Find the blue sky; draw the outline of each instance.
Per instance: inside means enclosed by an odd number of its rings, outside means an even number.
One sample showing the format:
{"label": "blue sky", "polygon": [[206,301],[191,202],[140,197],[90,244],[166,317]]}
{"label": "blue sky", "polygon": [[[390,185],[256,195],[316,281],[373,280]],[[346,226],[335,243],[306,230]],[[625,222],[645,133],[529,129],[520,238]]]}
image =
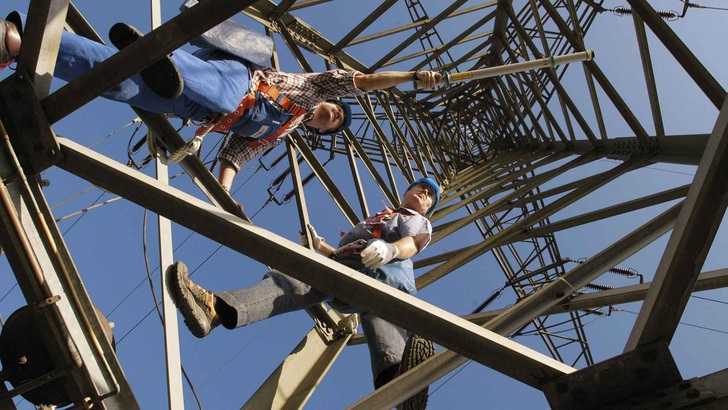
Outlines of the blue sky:
{"label": "blue sky", "polygon": [[[162,328],[156,316],[145,273],[142,237],[143,209],[122,199],[58,224],[94,303],[115,325],[117,354],[142,409],[166,409]],[[238,409],[314,325],[306,313],[296,312],[233,331],[217,330],[203,340],[195,339],[182,328],[180,337],[183,363],[206,409]],[[430,409],[468,409],[486,407],[498,409],[538,409],[548,407],[542,393],[476,363],[470,363],[431,386]],[[710,291],[698,295],[712,300],[692,298],[671,346],[684,378],[704,375],[726,366],[714,358],[723,353],[728,325],[725,313],[726,291]],[[600,67],[641,119],[649,114],[633,31],[632,18],[604,14],[598,17],[585,41],[587,48],[596,51]],[[667,135],[709,133],[718,113],[650,33]],[[248,286],[260,279],[266,267],[178,226],[174,226],[175,259],[184,261],[195,273],[194,280],[214,291]],[[134,111],[121,104],[98,99],[53,126],[56,133],[88,146],[97,142],[93,149],[126,164],[127,141],[137,141],[145,127],[135,134]],[[505,279],[490,253],[418,294],[422,299],[457,314],[466,314],[502,285]],[[554,216],[555,220],[691,182],[695,167],[657,164],[625,176]],[[294,204],[267,204],[269,182],[286,168],[281,164],[270,171],[256,170],[258,163],[247,164],[236,180],[234,197],[244,205],[256,224],[292,240],[297,240],[297,218]],[[346,349],[309,402],[311,409],[340,409],[372,391],[367,348],[360,346]],[[687,18],[669,24],[724,86],[728,84],[724,36],[728,13],[689,10]],[[556,234],[561,254],[576,259],[591,256],[666,208],[667,204]],[[640,305],[628,304],[610,316],[596,318],[585,327],[596,362],[621,353]],[[313,10],[303,10],[295,14],[335,42],[375,7],[364,2],[338,1]],[[143,0],[103,3],[86,0],[73,2],[105,39],[108,28],[117,21],[129,22],[146,32],[149,27],[149,5]],[[315,181],[306,190],[311,219],[318,232],[332,242],[349,224],[332,206],[326,191]],[[52,207],[91,185],[56,168],[43,174],[52,183],[46,190],[47,200]],[[621,264],[651,278],[667,240],[667,235]],[[581,67],[573,66],[563,81],[590,123],[594,125]],[[53,209],[58,218],[114,197],[95,189]],[[368,65],[383,55],[381,50],[402,39],[403,34],[376,44],[351,47],[350,53]],[[633,135],[601,92],[600,95],[610,137]],[[347,193],[353,192],[345,159],[341,155],[327,167],[337,184]],[[473,243],[478,234],[471,227],[432,247],[432,253]],[[721,251],[728,239],[721,229],[703,270],[725,268],[726,258]],[[0,313],[6,318],[24,302],[16,286],[0,302]],[[598,160],[586,170],[575,170],[561,178],[560,182],[614,167],[616,161]],[[394,21],[381,20],[363,34],[369,34],[410,21],[402,4],[397,5],[403,14]],[[149,256],[153,267],[157,258],[154,217],[150,214],[147,235]],[[379,207],[382,196],[369,180],[365,188],[371,210]],[[283,69],[299,71],[282,42],[277,41]],[[0,267],[0,281],[8,291],[15,281],[3,257]],[[431,18],[448,5],[449,1],[422,1]],[[184,175],[171,184],[194,195],[202,196]],[[515,340],[545,353],[539,337],[525,336]],[[163,22],[176,15],[178,3],[163,4]],[[505,294],[490,307],[501,308],[514,302],[513,294]],[[214,155],[217,136],[207,139],[202,155]],[[5,12],[27,9],[27,0],[7,3]],[[472,16],[453,21],[455,34],[477,17]],[[680,11],[682,3],[674,0],[650,3]],[[185,385],[185,408],[197,408],[189,388]],[[606,277],[597,281],[621,286],[635,283]],[[268,165],[283,152],[276,150],[262,161]],[[643,119],[643,126],[652,134],[652,123]],[[311,57],[315,69],[323,69],[322,63]],[[611,1],[610,6],[626,5],[626,1]],[[289,191],[286,182],[276,198]],[[179,166],[170,167],[171,175],[180,172]],[[33,408],[23,400],[19,409]],[[514,7],[518,11],[524,2],[516,0]],[[316,152],[323,162],[327,157],[325,152]],[[409,69],[406,63],[393,68]],[[440,32],[446,39],[454,33]],[[153,174],[151,166],[142,172]]]}

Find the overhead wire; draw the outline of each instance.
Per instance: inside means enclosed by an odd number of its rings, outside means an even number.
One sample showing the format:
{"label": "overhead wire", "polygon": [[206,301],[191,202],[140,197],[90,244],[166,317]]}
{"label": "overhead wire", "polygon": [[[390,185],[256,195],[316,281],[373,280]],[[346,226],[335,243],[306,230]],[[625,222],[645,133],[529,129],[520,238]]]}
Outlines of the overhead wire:
{"label": "overhead wire", "polygon": [[[126,128],[134,124],[140,123],[141,123],[141,120],[138,116],[128,123],[122,126],[103,137],[102,137],[89,145],[85,148],[92,148],[97,145],[107,140],[111,137],[115,135]],[[49,168],[42,171],[41,174],[42,176],[57,168],[53,166]],[[139,127],[142,125],[140,124]]]}
{"label": "overhead wire", "polygon": [[[85,216],[87,212],[83,212],[72,224],[69,228],[67,228],[65,232],[61,233],[64,238],[66,234],[77,225],[78,222]],[[93,203],[92,206],[96,204],[106,193],[106,191],[103,191],[96,199]]]}
{"label": "overhead wire", "polygon": [[463,365],[447,379],[433,390],[433,391],[428,393],[428,397],[430,397],[433,395],[446,384],[450,381],[455,377],[470,364],[472,363],[472,360],[469,360]]}
{"label": "overhead wire", "polygon": [[[155,305],[156,310],[163,328],[165,327],[163,314],[159,308],[160,302],[158,301],[154,287],[154,282],[148,256],[147,245],[147,220],[148,210],[145,208],[143,216],[143,249],[146,272],[150,287],[150,289]],[[191,381],[183,365],[180,364],[181,371],[196,400],[199,409],[202,410],[203,406],[194,386]],[[176,319],[176,311],[175,313],[175,321]]]}
{"label": "overhead wire", "polygon": [[58,222],[71,218],[80,214],[84,214],[91,210],[101,207],[120,200],[125,198],[117,196],[118,197],[111,198],[103,202],[99,203],[94,203],[93,205],[72,213],[56,219],[55,221]]}
{"label": "overhead wire", "polygon": [[686,5],[686,7],[693,8],[707,9],[714,10],[724,11],[728,11],[728,8],[709,6],[705,6],[687,1],[688,0],[682,0],[680,1]]}
{"label": "overhead wire", "polygon": [[17,281],[3,296],[4,297],[0,298],[0,303],[5,300],[5,299],[18,285]]}
{"label": "overhead wire", "polygon": [[[147,280],[150,286],[154,302],[154,307],[148,312],[121,337],[117,343],[117,345],[135,330],[148,317],[156,310],[161,321],[162,319],[162,314],[159,308],[160,303],[157,298],[153,283],[152,272],[149,262],[146,241],[146,230],[147,210],[145,210],[144,215],[143,244],[144,256],[147,273]],[[190,277],[214,256],[224,245],[219,245],[216,249],[209,254],[197,267],[190,271],[189,275]],[[245,345],[229,359],[207,379],[203,382],[201,386],[205,384],[229,364],[238,354],[244,350]],[[202,405],[194,386],[183,368],[182,371],[194,395],[200,409],[202,409]],[[110,315],[128,299],[144,282],[143,280],[108,314]],[[245,182],[235,189],[234,193],[241,189],[258,171],[260,167],[252,174]],[[261,330],[248,344],[253,341],[267,330],[275,321],[272,321],[270,325]],[[179,246],[174,249],[175,251],[196,233],[192,231]],[[155,267],[154,272],[158,271]]]}
{"label": "overhead wire", "polygon": [[[685,326],[697,328],[714,332],[728,335],[728,331],[712,328],[706,326],[702,326],[689,323],[681,321],[677,322],[681,325],[685,325]],[[615,311],[621,311],[637,315],[640,313],[632,311],[625,309],[615,308]]]}
{"label": "overhead wire", "polygon": [[277,316],[271,319],[266,327],[262,329],[251,339],[226,361],[214,372],[204,381],[198,385],[198,389],[200,389],[204,386],[227,366],[241,353],[250,345],[260,336],[268,330],[281,316]]}
{"label": "overhead wire", "polygon": [[728,302],[709,298],[692,295],[690,296],[697,299],[699,299],[709,301],[717,303],[724,304],[728,305]]}
{"label": "overhead wire", "polygon": [[[656,168],[652,166],[646,166],[642,168],[645,169],[649,169],[654,170],[671,173],[690,176],[695,176],[695,173],[691,173],[675,171],[666,169]],[[611,163],[620,163],[623,161],[604,159],[606,158],[604,158],[597,160],[599,161]]]}
{"label": "overhead wire", "polygon": [[93,185],[73,195],[54,205],[49,208],[52,210],[73,200],[74,199],[79,197],[93,190],[94,189],[99,188]]}

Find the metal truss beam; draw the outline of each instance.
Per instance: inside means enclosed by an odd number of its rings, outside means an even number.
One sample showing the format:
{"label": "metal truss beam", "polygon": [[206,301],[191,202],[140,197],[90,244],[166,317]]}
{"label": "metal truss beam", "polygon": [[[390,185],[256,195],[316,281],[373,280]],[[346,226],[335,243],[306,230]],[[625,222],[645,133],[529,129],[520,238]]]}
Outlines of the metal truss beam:
{"label": "metal truss beam", "polygon": [[706,147],[695,177],[687,195],[675,228],[670,238],[657,270],[651,289],[641,309],[625,350],[631,350],[659,340],[670,342],[673,336],[717,231],[723,218],[728,202],[728,158],[728,99],[726,99]]}
{"label": "metal truss beam", "polygon": [[[502,335],[508,335],[543,314],[548,309],[567,299],[579,289],[609,269],[654,241],[672,228],[680,207],[674,206],[606,249],[560,278],[531,295],[487,322],[482,326]],[[466,362],[468,359],[448,350],[444,350],[419,365],[414,371],[405,373],[354,405],[351,409],[386,408],[396,405],[401,391],[416,392],[444,376]]]}
{"label": "metal truss beam", "polygon": [[[652,282],[648,282],[635,285],[627,286],[590,293],[583,293],[574,295],[542,311],[541,315],[551,315],[582,310],[594,309],[628,303],[644,301]],[[693,293],[724,288],[728,287],[728,268],[701,273],[698,278]],[[505,313],[508,309],[498,309],[484,312],[460,316],[478,325],[483,325]],[[349,345],[357,345],[365,343],[364,335],[355,335],[349,340]]]}
{"label": "metal truss beam", "polygon": [[649,4],[646,0],[627,0],[632,7],[653,32],[665,46],[675,59],[681,65],[714,105],[720,110],[726,96],[726,91],[690,50],[668,26],[665,22]]}
{"label": "metal truss beam", "polygon": [[89,102],[105,91],[142,70],[221,22],[254,3],[254,0],[211,0],[200,3],[170,20],[99,64],[93,69],[86,72],[46,97],[41,102],[49,122],[53,124]]}
{"label": "metal truss beam", "polygon": [[[139,407],[112,348],[111,341],[105,335],[99,318],[76,269],[62,236],[55,223],[35,175],[26,175],[12,146],[4,126],[0,122],[0,131],[3,139],[0,160],[3,183],[0,189],[0,242],[17,279],[28,306],[39,320],[37,325],[43,329],[43,343],[46,344],[53,362],[51,366],[56,377],[64,377],[69,399],[80,406],[93,405],[103,409],[138,409]],[[50,372],[36,376],[40,378],[52,376]]]}
{"label": "metal truss beam", "polygon": [[245,222],[198,199],[173,188],[160,184],[155,180],[125,167],[112,160],[65,139],[58,138],[67,159],[59,164],[61,168],[168,218],[232,249],[287,274],[365,311],[411,331],[531,386],[540,386],[544,381],[574,371],[570,367],[461,319],[454,315],[345,267],[325,257],[311,252],[288,240]]}

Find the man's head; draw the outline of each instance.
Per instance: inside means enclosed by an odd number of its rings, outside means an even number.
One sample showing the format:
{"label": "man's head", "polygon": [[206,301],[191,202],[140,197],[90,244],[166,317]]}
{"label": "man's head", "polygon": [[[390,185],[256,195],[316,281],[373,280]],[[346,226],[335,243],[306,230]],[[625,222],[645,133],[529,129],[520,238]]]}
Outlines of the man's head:
{"label": "man's head", "polygon": [[336,99],[330,99],[319,104],[314,110],[314,114],[312,119],[306,122],[306,125],[309,130],[320,135],[331,135],[351,126],[351,107],[346,103]]}
{"label": "man's head", "polygon": [[431,178],[420,178],[411,183],[406,190],[401,206],[412,209],[422,214],[427,217],[430,217],[437,207],[439,202],[441,191],[437,182]]}

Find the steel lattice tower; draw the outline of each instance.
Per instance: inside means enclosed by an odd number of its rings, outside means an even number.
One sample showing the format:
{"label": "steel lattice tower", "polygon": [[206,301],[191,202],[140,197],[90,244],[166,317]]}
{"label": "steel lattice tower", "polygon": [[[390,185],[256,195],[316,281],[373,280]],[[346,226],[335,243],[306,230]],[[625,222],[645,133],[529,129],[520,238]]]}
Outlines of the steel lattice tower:
{"label": "steel lattice tower", "polygon": [[[669,398],[672,408],[724,405],[724,371],[684,381],[673,359],[670,345],[692,292],[726,287],[726,269],[703,271],[725,212],[728,188],[728,109],[724,87],[671,27],[669,20],[687,17],[689,2],[680,13],[657,11],[645,0],[625,0],[629,7],[608,9],[600,0],[451,1],[444,5],[414,0],[384,0],[360,6],[368,14],[347,17],[358,22],[336,39],[328,36],[329,27],[309,24],[305,17],[330,6],[329,1],[207,0],[163,24],[98,67],[53,91],[50,79],[63,26],[94,40],[102,40],[74,4],[58,0],[33,0],[17,71],[0,83],[0,118],[6,138],[0,168],[3,173],[0,241],[28,305],[36,308],[40,325],[48,329],[55,376],[63,378],[75,405],[92,402],[103,409],[140,408],[109,341],[102,336],[102,325],[44,196],[39,174],[53,165],[160,215],[160,267],[172,263],[170,221],[270,267],[278,269],[437,343],[441,348],[433,358],[356,403],[351,408],[390,408],[470,360],[543,392],[552,409],[620,408],[639,404],[651,409]],[[293,133],[283,146],[266,152],[257,169],[271,188],[245,197],[265,200],[265,206],[279,205],[303,227],[312,219],[314,206],[352,224],[372,213],[373,194],[397,205],[404,184],[422,176],[434,177],[444,188],[440,207],[431,219],[435,231],[427,253],[415,258],[418,290],[435,294],[453,280],[478,283],[485,277],[498,286],[478,290],[481,299],[467,312],[452,312],[342,271],[338,264],[310,252],[249,219],[196,155],[187,157],[179,165],[201,191],[201,198],[168,185],[164,157],[183,145],[190,129],[171,125],[178,120],[134,109],[156,143],[158,174],[153,178],[55,133],[53,126],[96,98],[102,92],[233,15],[259,25],[279,43],[272,65],[284,57],[296,62],[302,72],[335,67],[362,71],[431,69],[457,73],[589,50],[588,32],[601,19],[632,19],[633,76],[639,78],[641,103],[625,99],[599,57],[591,61],[459,83],[423,92],[401,86],[348,99],[355,116],[351,128],[330,138]],[[301,408],[344,347],[364,342],[351,332],[358,322],[323,305],[309,310],[314,326],[298,348],[246,403],[243,408]],[[660,56],[685,73],[692,89],[716,115],[710,123],[694,125],[703,133],[672,132],[663,114],[660,76],[653,50],[659,46]],[[615,305],[644,300],[621,352],[604,361],[596,360],[585,322],[610,314]],[[682,186],[665,179],[655,190],[633,198],[606,187],[644,177],[639,172],[652,164],[676,164],[696,167],[692,183]],[[585,227],[624,223],[623,215],[642,210],[654,211],[591,255],[573,255],[575,238],[565,233]],[[172,409],[182,406],[176,319],[166,318],[169,400]],[[621,264],[661,238],[666,240],[654,273],[643,275]],[[611,203],[586,211],[586,197],[607,190]],[[538,347],[518,343],[525,335],[538,337]],[[499,309],[493,306],[497,298],[507,301]]]}

